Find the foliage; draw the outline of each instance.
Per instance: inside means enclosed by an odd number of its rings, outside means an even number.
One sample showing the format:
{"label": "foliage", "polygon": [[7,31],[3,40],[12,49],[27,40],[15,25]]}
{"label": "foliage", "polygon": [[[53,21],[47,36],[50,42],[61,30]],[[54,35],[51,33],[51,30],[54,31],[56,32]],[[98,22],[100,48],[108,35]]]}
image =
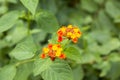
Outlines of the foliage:
{"label": "foliage", "polygon": [[[0,80],[120,80],[120,37],[120,0],[0,0]],[[79,27],[82,33],[81,37],[76,45],[67,39],[61,42],[63,49],[64,47],[64,52],[66,56],[66,60],[58,59],[58,58],[53,61],[49,58],[42,59],[38,56],[42,53],[42,47],[46,46],[46,44],[51,43],[56,44],[57,38],[56,31],[63,25],[67,25],[71,24]]]}

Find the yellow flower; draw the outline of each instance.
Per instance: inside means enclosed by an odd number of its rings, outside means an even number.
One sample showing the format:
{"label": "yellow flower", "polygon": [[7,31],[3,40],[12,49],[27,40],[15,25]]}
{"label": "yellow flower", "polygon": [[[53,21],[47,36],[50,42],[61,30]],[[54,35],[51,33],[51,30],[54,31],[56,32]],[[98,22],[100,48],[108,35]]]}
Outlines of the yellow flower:
{"label": "yellow flower", "polygon": [[67,30],[66,29],[65,27],[62,27],[61,30],[63,33]]}
{"label": "yellow flower", "polygon": [[73,28],[72,25],[68,25],[68,28]]}
{"label": "yellow flower", "polygon": [[61,55],[61,52],[59,51],[57,51],[56,54],[57,57]]}
{"label": "yellow flower", "polygon": [[43,52],[45,53],[48,53],[49,51],[49,49],[47,48],[43,48]]}
{"label": "yellow flower", "polygon": [[52,49],[55,50],[59,49],[58,48],[57,45],[53,45]]}
{"label": "yellow flower", "polygon": [[79,30],[78,28],[75,28],[74,31],[75,32],[77,33]]}
{"label": "yellow flower", "polygon": [[68,31],[67,36],[71,36],[72,34],[73,33],[69,32]]}
{"label": "yellow flower", "polygon": [[62,48],[58,48],[58,49],[56,50],[60,52],[64,50]]}
{"label": "yellow flower", "polygon": [[81,36],[81,34],[77,33],[75,33],[76,37],[80,38]]}
{"label": "yellow flower", "polygon": [[77,35],[73,34],[71,36],[72,39],[76,38],[76,36]]}

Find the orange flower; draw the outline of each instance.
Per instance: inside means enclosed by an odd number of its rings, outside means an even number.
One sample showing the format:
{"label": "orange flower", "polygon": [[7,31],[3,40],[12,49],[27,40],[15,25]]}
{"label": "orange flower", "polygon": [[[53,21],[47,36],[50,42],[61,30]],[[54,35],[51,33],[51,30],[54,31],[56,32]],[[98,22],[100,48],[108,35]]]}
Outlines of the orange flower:
{"label": "orange flower", "polygon": [[59,57],[59,58],[64,59],[66,58],[65,54],[62,53]]}
{"label": "orange flower", "polygon": [[43,60],[46,56],[43,52],[40,56]]}
{"label": "orange flower", "polygon": [[48,44],[48,48],[51,49],[53,45],[52,44]]}
{"label": "orange flower", "polygon": [[77,43],[78,39],[79,38],[75,38],[71,40],[75,43]]}
{"label": "orange flower", "polygon": [[57,32],[58,38],[58,42],[62,42],[63,38],[64,37],[68,37],[66,38],[70,39],[75,43],[77,43],[79,37],[80,38],[81,37],[81,33],[78,27],[70,25],[66,26],[68,27],[63,27],[58,30]]}

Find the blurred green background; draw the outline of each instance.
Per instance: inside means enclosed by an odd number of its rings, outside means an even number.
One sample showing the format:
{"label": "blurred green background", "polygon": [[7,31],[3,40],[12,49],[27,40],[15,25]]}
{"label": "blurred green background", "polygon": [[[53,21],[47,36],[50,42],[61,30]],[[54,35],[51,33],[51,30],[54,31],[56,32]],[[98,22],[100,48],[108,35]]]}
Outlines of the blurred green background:
{"label": "blurred green background", "polygon": [[[74,63],[71,65],[73,69],[74,75],[76,79],[74,80],[120,80],[120,0],[39,0],[39,3],[36,11],[43,10],[47,11],[53,14],[56,18],[59,24],[59,26],[71,24],[79,27],[81,30],[83,34],[77,45],[78,45],[81,52],[81,63],[79,64],[74,64]],[[7,13],[14,10],[19,10],[24,15],[21,15],[22,21],[21,20],[17,21],[16,25],[14,26],[21,26],[17,28],[13,28],[2,33],[0,33],[0,67],[2,67],[6,65],[10,62],[11,58],[10,59],[9,53],[15,46],[17,43],[26,37],[26,33],[28,28],[22,27],[27,25],[27,21],[26,17],[28,17],[30,13],[27,13],[27,10],[19,0],[0,0],[0,16],[2,16]],[[30,26],[31,34],[32,32],[36,42],[37,43],[41,44],[40,45],[39,47],[43,46],[47,44],[47,40],[51,38],[49,37],[51,34],[44,31],[39,32],[39,29],[37,32],[37,27],[36,22],[32,18],[30,22]],[[50,27],[51,30],[54,26],[49,26],[46,21],[46,25]],[[37,78],[33,79],[30,77],[31,78],[27,80],[38,80]],[[6,23],[7,25],[7,20]]]}

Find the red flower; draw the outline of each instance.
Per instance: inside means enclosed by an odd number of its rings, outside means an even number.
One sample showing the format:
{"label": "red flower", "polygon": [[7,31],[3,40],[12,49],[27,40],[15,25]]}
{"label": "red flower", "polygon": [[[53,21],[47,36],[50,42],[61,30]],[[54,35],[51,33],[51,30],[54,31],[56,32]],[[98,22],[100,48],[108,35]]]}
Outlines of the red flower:
{"label": "red flower", "polygon": [[56,33],[60,36],[64,35],[62,34],[64,33],[60,30]]}
{"label": "red flower", "polygon": [[62,36],[58,36],[58,42],[62,42],[63,39]]}

